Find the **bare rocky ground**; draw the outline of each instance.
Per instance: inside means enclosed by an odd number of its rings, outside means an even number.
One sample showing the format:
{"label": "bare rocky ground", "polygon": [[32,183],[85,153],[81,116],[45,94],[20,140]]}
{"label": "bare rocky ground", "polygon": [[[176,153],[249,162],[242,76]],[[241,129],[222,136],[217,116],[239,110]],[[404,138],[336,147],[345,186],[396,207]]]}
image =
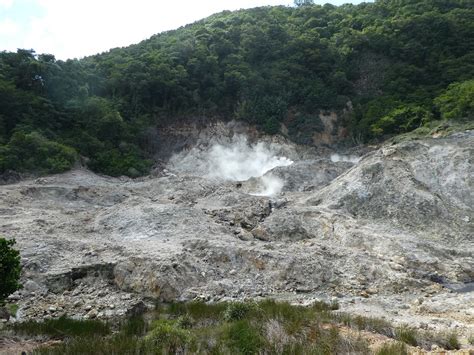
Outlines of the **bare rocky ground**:
{"label": "bare rocky ground", "polygon": [[[22,255],[24,288],[10,297],[10,301],[20,305],[15,321],[66,315],[79,318],[110,318],[142,311],[153,297],[164,301],[202,299],[209,301],[269,297],[305,304],[318,299],[338,302],[342,311],[385,318],[394,322],[434,330],[455,330],[465,338],[474,333],[474,295],[473,182],[474,132],[467,131],[442,138],[419,140],[384,146],[366,154],[357,162],[330,160],[331,151],[302,148],[277,137],[263,139],[273,151],[294,161],[293,165],[276,167],[263,176],[240,182],[223,180],[206,174],[205,161],[199,154],[209,148],[210,142],[201,142],[177,155],[153,176],[135,180],[100,176],[84,169],[0,186],[0,235],[16,239]],[[256,195],[267,177],[284,181],[282,192],[270,197]],[[228,134],[224,140],[233,141]]]}

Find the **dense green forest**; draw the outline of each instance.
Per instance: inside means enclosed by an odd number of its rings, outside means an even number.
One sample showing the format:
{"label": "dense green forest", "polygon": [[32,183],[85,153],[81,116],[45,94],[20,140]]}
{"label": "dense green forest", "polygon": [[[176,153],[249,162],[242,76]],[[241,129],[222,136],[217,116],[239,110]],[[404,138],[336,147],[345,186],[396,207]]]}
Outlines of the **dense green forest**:
{"label": "dense green forest", "polygon": [[95,171],[115,176],[124,174],[131,176],[146,174],[150,167],[150,145],[146,129],[186,120],[239,119],[256,125],[270,134],[278,132],[282,123],[287,127],[290,137],[302,143],[307,142],[304,133],[321,130],[319,112],[327,110],[345,112],[340,124],[346,126],[355,141],[366,142],[409,131],[433,120],[474,120],[474,3],[470,0],[378,0],[373,3],[319,6],[306,1],[295,7],[265,7],[233,12],[223,12],[182,28],[156,35],[138,44],[78,60],[59,61],[52,54],[36,54],[32,49],[0,53],[0,173],[8,170],[41,173],[68,171],[79,158]]}

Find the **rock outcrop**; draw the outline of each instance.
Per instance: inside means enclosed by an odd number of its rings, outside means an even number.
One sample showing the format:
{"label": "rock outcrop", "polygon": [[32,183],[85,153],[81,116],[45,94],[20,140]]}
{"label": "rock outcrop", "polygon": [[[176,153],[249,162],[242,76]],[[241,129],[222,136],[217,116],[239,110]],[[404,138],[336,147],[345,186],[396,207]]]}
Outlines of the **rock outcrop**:
{"label": "rock outcrop", "polygon": [[[24,289],[13,295],[12,300],[21,304],[17,319],[52,317],[67,314],[77,317],[102,318],[117,316],[140,309],[148,296],[168,301],[199,298],[207,300],[254,297],[277,297],[299,302],[337,297],[343,310],[390,317],[396,321],[408,320],[413,324],[429,323],[436,318],[438,327],[457,327],[467,332],[474,322],[474,292],[455,292],[474,282],[473,205],[473,168],[474,132],[465,132],[438,139],[427,139],[384,146],[366,155],[357,163],[331,160],[329,151],[308,150],[274,138],[271,142],[283,156],[286,152],[294,164],[275,168],[261,177],[254,177],[246,181],[228,181],[207,176],[198,168],[193,172],[190,158],[183,151],[159,176],[136,179],[103,177],[83,170],[5,185],[0,188],[0,234],[17,240],[22,255]],[[252,193],[268,174],[284,182],[281,193],[268,197]],[[180,159],[186,162],[186,168],[179,169]]]}

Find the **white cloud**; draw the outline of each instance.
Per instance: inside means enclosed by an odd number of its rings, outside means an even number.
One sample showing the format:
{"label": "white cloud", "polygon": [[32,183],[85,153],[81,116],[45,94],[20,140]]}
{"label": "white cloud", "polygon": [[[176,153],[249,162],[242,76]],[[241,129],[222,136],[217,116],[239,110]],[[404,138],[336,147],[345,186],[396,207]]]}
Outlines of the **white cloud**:
{"label": "white cloud", "polygon": [[11,7],[12,7],[13,3],[13,0],[0,0],[0,7],[7,8],[7,9]]}
{"label": "white cloud", "polygon": [[14,21],[8,18],[5,19],[0,21],[0,36],[13,36],[19,33],[20,30],[20,26]]}

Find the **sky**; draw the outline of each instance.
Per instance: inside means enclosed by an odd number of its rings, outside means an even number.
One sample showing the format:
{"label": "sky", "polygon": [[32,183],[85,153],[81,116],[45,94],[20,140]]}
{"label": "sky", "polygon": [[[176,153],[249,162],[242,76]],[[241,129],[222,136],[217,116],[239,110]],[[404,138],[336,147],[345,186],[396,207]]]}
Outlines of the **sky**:
{"label": "sky", "polygon": [[[14,51],[18,48],[33,49],[38,53],[52,53],[59,59],[79,58],[106,51],[111,48],[125,46],[139,42],[159,32],[174,29],[221,11],[269,5],[293,5],[293,0],[143,0],[0,0],[0,50]],[[337,5],[349,2],[358,4],[363,0],[331,0],[321,1],[315,0],[317,4],[330,3]]]}

